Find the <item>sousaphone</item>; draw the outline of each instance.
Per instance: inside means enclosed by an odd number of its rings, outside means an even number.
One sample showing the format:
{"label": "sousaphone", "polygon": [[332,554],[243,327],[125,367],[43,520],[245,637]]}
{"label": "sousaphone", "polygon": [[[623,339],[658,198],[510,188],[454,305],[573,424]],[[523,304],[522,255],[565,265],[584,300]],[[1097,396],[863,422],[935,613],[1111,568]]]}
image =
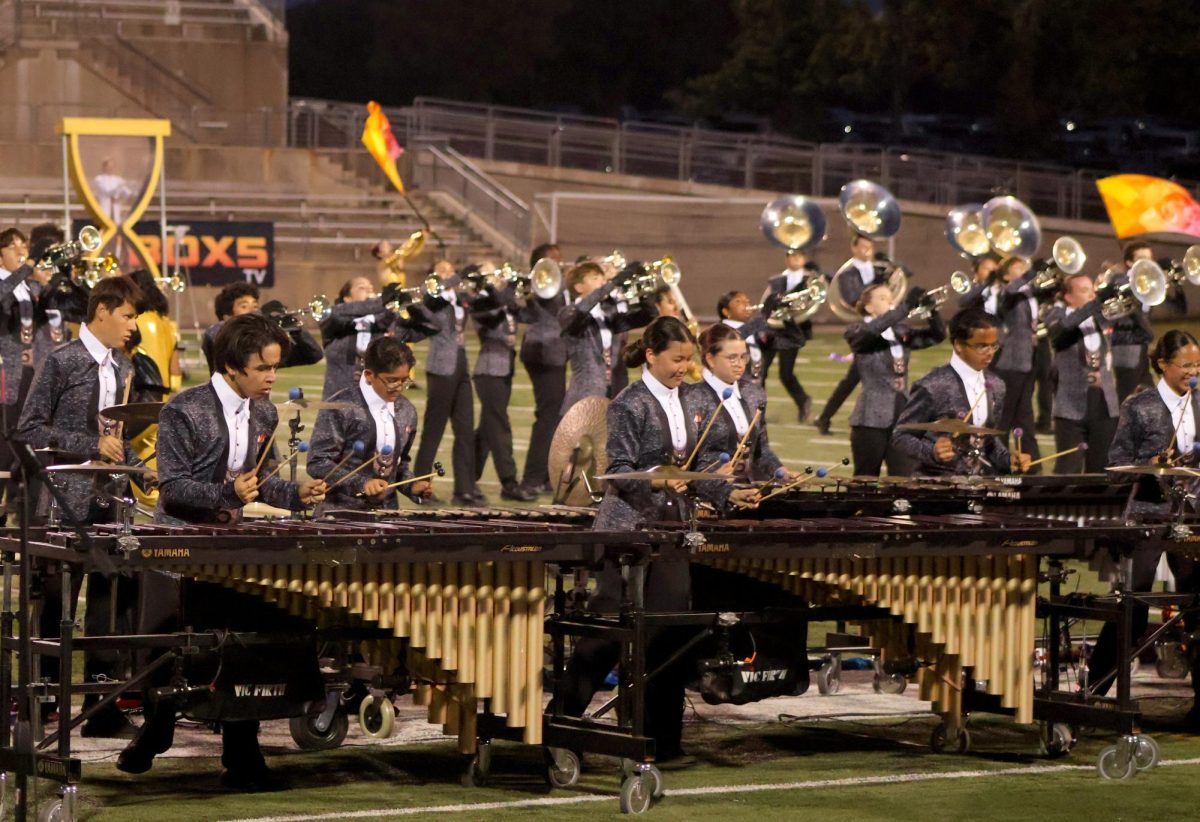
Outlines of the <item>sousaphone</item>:
{"label": "sousaphone", "polygon": [[[887,189],[877,183],[860,178],[844,185],[839,194],[839,207],[843,218],[852,231],[877,241],[890,238],[898,232],[901,224],[901,211],[897,200]],[[878,271],[877,278],[888,284],[894,304],[901,301],[908,288],[907,277],[901,267],[888,257],[877,257],[875,264]],[[833,278],[828,289],[826,302],[835,316],[848,323],[862,319],[852,306],[847,304],[842,296],[838,281],[846,269],[842,268]]]}

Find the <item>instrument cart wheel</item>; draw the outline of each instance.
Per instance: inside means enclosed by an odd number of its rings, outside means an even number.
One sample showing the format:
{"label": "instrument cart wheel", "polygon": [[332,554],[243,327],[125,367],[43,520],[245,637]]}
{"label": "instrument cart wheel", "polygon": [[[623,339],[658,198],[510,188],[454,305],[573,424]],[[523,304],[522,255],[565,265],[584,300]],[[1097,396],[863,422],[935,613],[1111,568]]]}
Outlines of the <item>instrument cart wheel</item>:
{"label": "instrument cart wheel", "polygon": [[1185,655],[1178,643],[1162,643],[1156,649],[1158,656],[1155,665],[1157,675],[1161,678],[1172,679],[1181,679],[1186,678],[1189,672],[1189,666]]}
{"label": "instrument cart wheel", "polygon": [[621,763],[621,775],[625,778],[640,772],[652,780],[652,796],[654,800],[661,799],[665,794],[665,788],[662,773],[655,765],[647,764],[640,767],[632,760],[622,758]]}
{"label": "instrument cart wheel", "polygon": [[884,694],[897,695],[901,694],[905,691],[907,684],[907,679],[903,674],[895,673],[890,673],[879,674],[877,673],[874,678],[873,685],[875,692]]}
{"label": "instrument cart wheel", "polygon": [[559,788],[568,788],[573,786],[578,782],[581,771],[581,765],[579,757],[574,751],[564,748],[547,747],[544,752],[546,764],[546,778],[549,786]]}
{"label": "instrument cart wheel", "polygon": [[477,751],[470,759],[461,780],[464,787],[473,788],[486,786],[490,774],[491,758],[491,751],[490,742],[481,740],[477,743]]}
{"label": "instrument cart wheel", "polygon": [[1151,736],[1138,735],[1133,760],[1137,770],[1145,770],[1156,767],[1159,763],[1161,756],[1161,751],[1157,742]]}
{"label": "instrument cart wheel", "polygon": [[1110,745],[1102,750],[1097,761],[1097,768],[1100,778],[1114,780],[1122,780],[1131,778],[1136,771],[1136,757],[1128,753],[1123,756],[1118,745]]}
{"label": "instrument cart wheel", "polygon": [[373,692],[362,698],[358,712],[358,722],[363,733],[369,737],[379,739],[387,739],[393,734],[396,713],[394,705],[384,694]]}
{"label": "instrument cart wheel", "polygon": [[840,665],[836,659],[831,658],[822,664],[818,671],[817,678],[818,690],[821,695],[833,695],[839,693],[841,685]]}
{"label": "instrument cart wheel", "polygon": [[308,716],[292,717],[289,721],[289,728],[292,738],[301,750],[328,750],[340,746],[346,737],[349,726],[348,714],[341,710],[336,710],[333,715],[327,728],[322,731],[316,723],[319,716]]}
{"label": "instrument cart wheel", "polygon": [[1045,745],[1048,757],[1053,759],[1065,756],[1071,751],[1077,741],[1070,726],[1064,723],[1052,723],[1045,726]]}
{"label": "instrument cart wheel", "polygon": [[964,727],[959,729],[957,737],[952,744],[948,737],[948,728],[944,722],[936,727],[931,736],[930,746],[932,751],[939,754],[949,752],[960,754],[967,754],[970,750],[971,743],[969,731]]}
{"label": "instrument cart wheel", "polygon": [[622,813],[633,814],[640,814],[649,809],[653,796],[653,787],[649,776],[640,773],[631,775],[623,781],[620,791],[620,809]]}
{"label": "instrument cart wheel", "polygon": [[76,802],[78,794],[76,785],[64,785],[59,790],[59,796],[41,806],[37,814],[37,822],[75,822],[76,816]]}

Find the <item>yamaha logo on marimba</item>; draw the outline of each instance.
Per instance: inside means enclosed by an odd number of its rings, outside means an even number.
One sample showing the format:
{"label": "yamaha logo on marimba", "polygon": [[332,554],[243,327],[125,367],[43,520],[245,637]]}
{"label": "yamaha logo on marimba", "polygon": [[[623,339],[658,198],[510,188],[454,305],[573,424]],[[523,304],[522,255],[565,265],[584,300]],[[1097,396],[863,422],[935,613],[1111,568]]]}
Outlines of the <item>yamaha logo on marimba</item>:
{"label": "yamaha logo on marimba", "polygon": [[1033,547],[1038,545],[1040,541],[1034,540],[1006,540],[1001,544],[1005,547]]}
{"label": "yamaha logo on marimba", "polygon": [[191,556],[189,548],[149,548],[141,550],[141,554],[144,559],[185,559]]}
{"label": "yamaha logo on marimba", "polygon": [[695,553],[728,553],[732,550],[728,543],[714,543],[708,542],[693,549]]}

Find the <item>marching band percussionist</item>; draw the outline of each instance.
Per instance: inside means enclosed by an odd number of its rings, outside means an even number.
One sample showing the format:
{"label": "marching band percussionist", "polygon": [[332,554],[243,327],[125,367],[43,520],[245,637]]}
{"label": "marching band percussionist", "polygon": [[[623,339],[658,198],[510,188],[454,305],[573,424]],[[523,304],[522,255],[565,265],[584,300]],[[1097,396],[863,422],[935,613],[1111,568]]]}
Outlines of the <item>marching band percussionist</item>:
{"label": "marching band percussionist", "polygon": [[[763,349],[760,382],[765,385],[771,364],[778,354],[780,370],[780,381],[797,407],[799,423],[806,423],[811,413],[812,401],[795,374],[795,364],[798,353],[812,337],[813,333],[811,320],[797,325],[789,320],[784,326],[765,337],[766,343]],[[787,294],[809,286],[810,278],[819,277],[820,273],[814,264],[810,264],[806,252],[799,249],[788,249],[786,253],[786,269],[781,273],[770,278],[761,299],[764,321],[779,305],[783,297]]]}
{"label": "marching band percussionist", "polygon": [[[173,397],[161,411],[158,447],[160,495],[154,521],[169,524],[239,522],[244,506],[259,498],[276,507],[297,510],[323,501],[327,486],[323,480],[305,480],[297,484],[275,476],[260,482],[260,472],[271,470],[274,459],[259,467],[260,457],[275,455],[272,435],[278,424],[278,412],[268,398],[291,339],[277,324],[258,314],[245,314],[228,319],[216,337],[213,348],[216,371],[207,383],[188,389]],[[182,595],[188,624],[200,629],[253,630],[287,618],[272,613],[271,606],[257,607],[218,585],[187,581]],[[257,741],[258,721],[253,719],[222,720],[222,784],[233,790],[269,790],[280,786],[266,764]],[[116,767],[131,774],[149,771],[154,756],[171,748],[178,700],[168,697],[146,701],[146,719],[135,740],[121,753]]]}
{"label": "marching band percussionist", "polygon": [[602,267],[598,263],[584,262],[570,269],[565,278],[565,286],[574,301],[560,309],[558,317],[562,334],[566,338],[570,373],[570,379],[561,409],[563,415],[578,401],[590,396],[611,397],[613,368],[624,368],[620,361],[621,351],[615,347],[620,332],[642,326],[654,318],[654,310],[643,306],[628,312],[607,311],[605,303],[615,290],[628,284],[637,274],[637,264],[631,264],[607,281]]}
{"label": "marching band percussionist", "polygon": [[949,364],[937,367],[915,382],[892,436],[895,445],[916,463],[915,473],[930,475],[998,474],[1028,468],[1029,454],[1013,456],[997,435],[954,437],[941,433],[904,430],[902,426],[911,423],[928,423],[946,419],[960,420],[977,427],[985,427],[998,418],[1004,395],[1004,382],[987,370],[998,347],[998,321],[980,309],[967,309],[954,315],[948,325],[953,351]]}
{"label": "marching band percussionist", "polygon": [[[330,509],[397,508],[397,499],[389,484],[412,478],[410,452],[416,433],[417,411],[402,392],[410,385],[415,358],[410,348],[396,339],[384,336],[370,342],[364,358],[364,368],[357,388],[335,395],[332,399],[352,403],[351,409],[323,409],[318,413],[311,440],[307,469],[310,476],[324,480],[331,490],[317,513]],[[399,486],[400,493],[419,503],[432,495],[432,484],[426,480]],[[374,467],[359,470],[363,463],[373,460]],[[356,442],[366,446],[360,453],[355,450]]]}
{"label": "marching band percussionist", "polygon": [[[882,272],[876,267],[873,238],[856,233],[851,240],[851,256],[834,275],[841,298],[849,307],[856,304],[864,288],[874,282]],[[836,386],[815,424],[820,434],[828,434],[833,417],[848,398],[860,380],[856,365],[852,360],[845,375]]]}
{"label": "marching band percussionist", "polygon": [[[1195,465],[1194,450],[1200,425],[1200,393],[1191,387],[1191,380],[1200,375],[1200,344],[1190,332],[1174,329],[1161,335],[1149,356],[1151,366],[1158,377],[1155,387],[1134,394],[1122,403],[1116,430],[1107,454],[1109,466],[1158,464],[1182,458],[1182,463]],[[1089,680],[1093,693],[1103,696],[1111,686],[1117,659],[1119,623],[1111,621],[1104,624],[1088,663]],[[1151,591],[1162,549],[1140,544],[1132,548],[1132,578],[1125,580],[1127,590],[1134,592]],[[1163,484],[1171,479],[1146,476],[1138,483],[1132,504],[1134,513],[1166,513],[1170,506],[1163,499]],[[1200,580],[1195,561],[1169,551],[1167,557],[1179,592],[1200,592]],[[1134,606],[1131,633],[1134,641],[1144,633],[1148,623],[1148,606]],[[1190,651],[1193,692],[1200,697],[1200,656],[1193,647]],[[1200,728],[1200,699],[1196,698],[1186,717],[1187,725],[1194,730]],[[1197,626],[1193,617],[1184,621],[1187,632],[1194,631]]]}
{"label": "marching band percussionist", "polygon": [[[686,411],[680,390],[695,352],[695,340],[684,323],[674,317],[659,317],[647,326],[642,336],[626,348],[624,363],[630,368],[642,366],[642,378],[621,392],[608,408],[608,473],[648,470],[657,466],[684,464],[698,436],[696,420]],[[686,483],[676,480],[610,480],[593,526],[597,530],[635,531],[647,523],[684,518]],[[656,740],[656,758],[659,763],[682,756],[681,741],[684,685],[690,672],[682,660],[677,660],[647,681],[645,702],[646,734]],[[577,641],[562,687],[565,698],[562,708],[566,715],[580,717],[619,658],[619,642],[588,638]],[[644,592],[645,608],[650,611],[686,610],[691,602],[689,564],[686,560],[659,560],[648,575]],[[609,565],[602,571],[588,610],[613,613],[620,605],[620,579],[616,568]],[[676,644],[672,632],[663,630],[648,641],[646,670],[654,670],[671,656]],[[757,492],[738,492],[751,502]]]}
{"label": "marching band percussionist", "polygon": [[871,283],[863,291],[855,308],[865,319],[848,327],[844,335],[854,353],[862,388],[850,417],[852,454],[854,461],[854,475],[877,477],[886,458],[889,476],[897,476],[911,473],[909,461],[892,440],[893,428],[908,399],[908,370],[910,351],[932,346],[946,339],[946,326],[934,308],[926,329],[912,329],[905,320],[921,303],[925,291],[916,287],[910,288],[902,305],[894,307],[890,288],[884,283]]}
{"label": "marching band percussionist", "polygon": [[[136,306],[141,296],[132,279],[123,276],[103,280],[91,290],[87,313],[78,338],[54,351],[39,368],[22,411],[15,438],[35,448],[58,448],[82,458],[120,464],[135,460],[133,450],[122,438],[119,425],[102,417],[101,411],[124,402],[126,387],[132,380],[133,366],[123,353],[126,343],[136,330]],[[127,492],[126,478],[99,486],[89,474],[63,474],[56,480],[64,506],[63,513],[70,524],[89,524],[114,521],[119,509],[106,494],[124,497]],[[129,622],[131,598],[136,599],[136,590],[128,580],[118,589],[113,577],[97,572],[88,574],[88,603],[84,632],[91,636],[109,635],[113,596],[118,596],[118,632],[133,632]],[[79,590],[63,592],[59,575],[49,575],[44,581],[46,594],[40,619],[41,636],[58,637],[63,596],[69,596],[73,604]],[[113,705],[90,719],[82,728],[83,736],[118,736],[131,730],[129,722]],[[113,654],[92,653],[85,657],[85,680],[118,674]],[[57,677],[57,660],[48,657],[43,663],[43,674]],[[84,707],[98,699],[92,694]]]}
{"label": "marching band percussionist", "polygon": [[1083,470],[1092,473],[1103,471],[1108,451],[1117,423],[1119,404],[1113,372],[1109,338],[1113,333],[1109,322],[1102,314],[1091,277],[1083,272],[1067,276],[1063,285],[1063,303],[1056,304],[1047,315],[1045,320],[1054,354],[1054,366],[1057,386],[1054,401],[1056,451],[1065,451],[1086,442],[1087,450],[1063,454],[1056,460],[1054,474],[1076,474]]}

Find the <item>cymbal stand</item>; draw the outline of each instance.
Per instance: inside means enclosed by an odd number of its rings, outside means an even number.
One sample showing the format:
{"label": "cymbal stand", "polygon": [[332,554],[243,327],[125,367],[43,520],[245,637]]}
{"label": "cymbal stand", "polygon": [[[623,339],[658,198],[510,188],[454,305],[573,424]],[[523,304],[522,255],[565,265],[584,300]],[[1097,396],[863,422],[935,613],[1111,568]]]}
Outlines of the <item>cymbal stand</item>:
{"label": "cymbal stand", "polygon": [[305,430],[305,426],[301,421],[301,415],[298,409],[294,416],[288,421],[289,433],[288,445],[291,455],[289,459],[289,479],[292,483],[296,483],[298,457],[299,455],[299,446],[301,442],[300,433]]}

